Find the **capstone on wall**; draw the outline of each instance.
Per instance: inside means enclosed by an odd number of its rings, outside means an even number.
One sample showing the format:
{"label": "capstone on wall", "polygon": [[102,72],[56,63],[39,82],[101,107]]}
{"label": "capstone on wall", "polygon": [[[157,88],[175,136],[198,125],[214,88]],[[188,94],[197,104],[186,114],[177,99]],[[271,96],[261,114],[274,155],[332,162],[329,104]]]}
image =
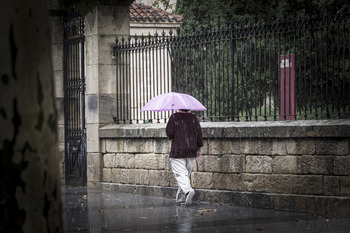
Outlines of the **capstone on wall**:
{"label": "capstone on wall", "polygon": [[[311,212],[331,215],[350,216],[350,120],[334,120],[330,121],[296,121],[274,122],[233,122],[217,123],[201,122],[204,141],[201,158],[196,161],[191,177],[191,181],[196,192],[195,201],[223,202],[252,207]],[[113,124],[100,128],[100,139],[103,158],[103,185],[105,189],[159,196],[175,197],[177,184],[170,169],[168,155],[171,141],[165,135],[165,124],[137,125],[118,125]]]}

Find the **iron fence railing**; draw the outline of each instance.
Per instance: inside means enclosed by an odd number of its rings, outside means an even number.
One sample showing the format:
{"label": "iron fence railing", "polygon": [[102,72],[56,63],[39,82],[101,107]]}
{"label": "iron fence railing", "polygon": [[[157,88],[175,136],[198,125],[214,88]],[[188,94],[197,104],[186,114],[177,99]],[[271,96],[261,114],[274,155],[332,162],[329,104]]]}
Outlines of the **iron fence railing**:
{"label": "iron fence railing", "polygon": [[117,45],[113,48],[116,60],[117,86],[117,114],[115,118],[117,123],[133,122],[166,121],[170,113],[154,113],[150,112],[140,113],[141,108],[148,100],[157,95],[171,91],[187,93],[197,98],[206,106],[207,111],[195,113],[204,121],[236,121],[271,120],[350,118],[350,31],[349,12],[335,15],[321,17],[316,16],[288,21],[277,21],[258,23],[251,25],[232,23],[224,27],[213,29],[209,28],[190,34],[184,33],[173,35],[173,33],[138,38],[117,40]]}

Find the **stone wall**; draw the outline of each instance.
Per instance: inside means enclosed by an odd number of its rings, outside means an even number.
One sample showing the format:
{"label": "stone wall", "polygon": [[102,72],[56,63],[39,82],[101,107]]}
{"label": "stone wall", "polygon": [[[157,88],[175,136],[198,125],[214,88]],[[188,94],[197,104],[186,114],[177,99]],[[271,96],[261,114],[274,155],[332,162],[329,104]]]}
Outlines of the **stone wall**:
{"label": "stone wall", "polygon": [[[201,159],[196,161],[191,179],[196,192],[195,199],[199,201],[222,202],[251,207],[310,212],[332,215],[350,216],[350,120],[334,120],[330,121],[297,121],[275,122],[251,122],[201,123],[204,140]],[[100,139],[103,158],[103,185],[106,189],[160,196],[175,197],[177,184],[169,167],[168,154],[170,147],[170,143],[165,134],[165,124],[155,124],[151,125],[110,125],[100,128]]]}

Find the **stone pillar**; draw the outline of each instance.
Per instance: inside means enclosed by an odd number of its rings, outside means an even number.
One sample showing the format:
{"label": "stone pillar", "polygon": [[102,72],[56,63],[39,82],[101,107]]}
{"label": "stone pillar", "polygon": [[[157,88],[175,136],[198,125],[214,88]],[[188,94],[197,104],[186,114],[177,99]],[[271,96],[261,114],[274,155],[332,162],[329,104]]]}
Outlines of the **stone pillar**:
{"label": "stone pillar", "polygon": [[87,177],[88,181],[101,181],[102,173],[102,168],[103,162],[101,153],[105,149],[100,145],[99,134],[99,130],[100,126],[113,122],[113,117],[116,110],[116,65],[113,59],[113,47],[115,43],[116,36],[129,36],[130,30],[130,24],[128,8],[131,2],[126,1],[121,5],[114,5],[105,3],[98,6],[90,13],[85,18],[86,58],[86,117],[87,139]]}
{"label": "stone pillar", "polygon": [[48,6],[49,12],[50,39],[51,45],[52,57],[53,71],[56,102],[57,116],[58,143],[57,154],[58,159],[59,175],[60,180],[61,184],[64,184],[65,175],[64,172],[65,147],[64,128],[64,93],[63,60],[63,27],[62,12],[59,8],[58,3],[54,0],[50,1]]}

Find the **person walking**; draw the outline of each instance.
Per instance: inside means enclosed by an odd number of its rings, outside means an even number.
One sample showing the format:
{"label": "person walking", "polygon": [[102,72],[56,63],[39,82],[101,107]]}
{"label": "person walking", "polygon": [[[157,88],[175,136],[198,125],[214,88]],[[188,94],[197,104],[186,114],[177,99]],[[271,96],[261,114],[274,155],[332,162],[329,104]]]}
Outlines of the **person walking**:
{"label": "person walking", "polygon": [[177,113],[172,114],[166,126],[166,134],[172,141],[171,145],[170,158],[171,167],[178,184],[178,190],[176,196],[176,203],[179,205],[190,205],[195,192],[191,186],[190,177],[194,160],[200,158],[200,150],[203,145],[201,127],[197,118],[195,115],[184,109],[180,109]]}

